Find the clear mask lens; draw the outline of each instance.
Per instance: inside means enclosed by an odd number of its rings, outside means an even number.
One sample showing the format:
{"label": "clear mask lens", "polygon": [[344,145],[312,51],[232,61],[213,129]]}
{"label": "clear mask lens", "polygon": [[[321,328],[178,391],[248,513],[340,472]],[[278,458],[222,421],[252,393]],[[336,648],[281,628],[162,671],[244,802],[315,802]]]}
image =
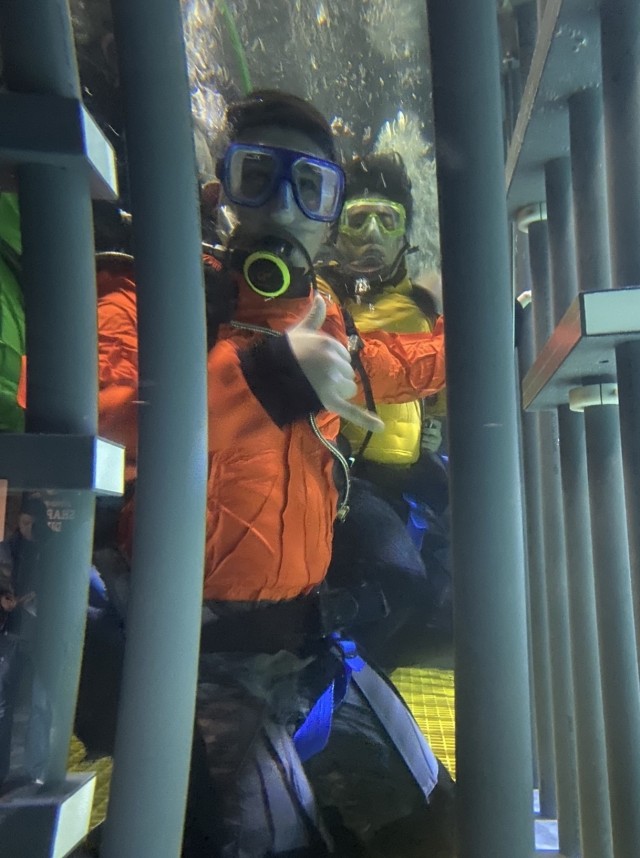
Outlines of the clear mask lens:
{"label": "clear mask lens", "polygon": [[224,189],[229,199],[236,204],[254,207],[264,205],[272,196],[283,181],[290,181],[296,202],[306,216],[313,220],[331,221],[337,218],[342,200],[344,181],[342,170],[336,164],[291,150],[244,144],[232,144],[227,151],[221,176]]}
{"label": "clear mask lens", "polygon": [[372,220],[376,222],[379,230],[383,233],[390,236],[399,236],[404,234],[406,225],[406,215],[404,207],[400,204],[385,200],[363,199],[348,201],[344,207],[340,224],[340,231],[348,235],[362,235],[368,230]]}

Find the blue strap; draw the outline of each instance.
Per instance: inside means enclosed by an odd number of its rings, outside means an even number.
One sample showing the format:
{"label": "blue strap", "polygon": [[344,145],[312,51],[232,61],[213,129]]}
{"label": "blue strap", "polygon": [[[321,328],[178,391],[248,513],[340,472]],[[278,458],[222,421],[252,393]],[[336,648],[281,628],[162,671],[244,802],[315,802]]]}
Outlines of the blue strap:
{"label": "blue strap", "polygon": [[409,513],[406,528],[409,535],[413,543],[418,550],[421,550],[423,543],[425,534],[429,528],[424,505],[409,495],[405,494],[402,496],[409,506]]}
{"label": "blue strap", "polygon": [[342,670],[340,675],[330,683],[311,709],[306,719],[293,736],[294,745],[299,756],[303,763],[324,749],[328,742],[331,731],[333,712],[340,704],[344,700],[352,673],[359,671],[364,667],[365,663],[357,653],[357,647],[353,641],[341,639],[338,633],[334,633],[332,637],[334,644],[341,654],[342,664]]}
{"label": "blue strap", "polygon": [[90,607],[99,608],[106,607],[109,601],[107,590],[103,580],[96,568],[92,565],[89,572],[90,576],[89,603]]}

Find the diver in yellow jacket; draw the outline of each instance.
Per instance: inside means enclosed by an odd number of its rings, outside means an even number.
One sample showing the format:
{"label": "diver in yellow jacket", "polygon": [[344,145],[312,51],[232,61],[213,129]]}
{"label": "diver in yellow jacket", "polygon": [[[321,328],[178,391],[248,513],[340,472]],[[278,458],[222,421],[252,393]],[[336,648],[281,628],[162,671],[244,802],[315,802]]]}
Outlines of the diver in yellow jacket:
{"label": "diver in yellow jacket", "polygon": [[[343,306],[352,317],[359,332],[366,333],[373,330],[408,333],[430,332],[438,317],[435,299],[428,290],[413,283],[407,272],[406,257],[411,248],[408,238],[413,212],[412,186],[401,156],[394,151],[368,155],[351,163],[347,168],[346,200],[339,223],[336,239],[337,260],[330,267],[332,284]],[[385,425],[385,430],[373,436],[349,422],[343,426],[343,433],[350,445],[357,475],[374,482],[403,517],[405,512],[401,494],[405,491],[409,468],[420,459],[424,421],[442,416],[441,400],[429,403],[419,400],[398,404],[376,404],[376,408]],[[427,427],[423,444],[431,437]]]}
{"label": "diver in yellow jacket", "polygon": [[[451,592],[449,572],[432,550],[422,525],[425,511],[433,522],[435,505],[440,514],[447,481],[445,465],[436,452],[442,443],[441,422],[444,415],[444,397],[438,394],[427,401],[419,399],[399,404],[376,403],[370,395],[366,407],[377,412],[386,425],[384,431],[373,435],[350,423],[343,423],[341,433],[348,443],[354,473],[349,517],[335,532],[329,582],[358,594],[361,603],[370,604],[369,616],[357,617],[350,631],[375,661],[388,669],[401,665],[426,663],[435,649],[450,638]],[[381,152],[357,159],[347,166],[345,202],[328,260],[320,272],[354,323],[353,334],[382,330],[407,334],[431,331],[439,316],[432,292],[411,282],[405,261],[411,249],[409,239],[414,203],[411,183],[401,156],[395,152]],[[415,618],[419,617],[419,629],[416,633]]]}

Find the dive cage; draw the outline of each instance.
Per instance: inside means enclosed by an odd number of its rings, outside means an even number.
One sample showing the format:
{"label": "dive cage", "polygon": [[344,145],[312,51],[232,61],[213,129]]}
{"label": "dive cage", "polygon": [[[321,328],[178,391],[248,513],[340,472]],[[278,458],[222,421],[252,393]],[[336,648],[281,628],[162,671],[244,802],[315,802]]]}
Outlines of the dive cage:
{"label": "dive cage", "polygon": [[[535,780],[543,816],[558,820],[559,854],[568,858],[637,858],[640,841],[640,689],[637,640],[640,534],[640,5],[636,0],[427,0],[440,203],[446,333],[453,532],[459,858],[529,858],[535,853],[532,793]],[[179,4],[176,0],[112,0],[122,77],[136,249],[141,367],[148,385],[140,392],[140,446],[134,564],[124,685],[103,855],[109,858],[175,858],[180,851],[194,704],[201,594],[207,454],[204,315],[195,166]],[[66,766],[81,655],[95,494],[122,492],[123,450],[98,438],[94,266],[90,198],[116,198],[114,162],[108,145],[82,105],[66,0],[1,0],[0,33],[6,90],[0,97],[0,157],[3,188],[18,188],[22,215],[23,269],[29,364],[27,434],[0,436],[0,475],[12,490],[56,490],[75,512],[73,521],[41,560],[56,582],[38,610],[47,643],[37,653],[51,702],[50,750],[43,789],[16,802],[0,799],[0,854],[19,858],[22,833],[39,831],[38,847],[28,858],[68,854],[86,833],[92,778],[67,777]],[[523,319],[514,360],[514,300],[530,289],[534,298]]]}

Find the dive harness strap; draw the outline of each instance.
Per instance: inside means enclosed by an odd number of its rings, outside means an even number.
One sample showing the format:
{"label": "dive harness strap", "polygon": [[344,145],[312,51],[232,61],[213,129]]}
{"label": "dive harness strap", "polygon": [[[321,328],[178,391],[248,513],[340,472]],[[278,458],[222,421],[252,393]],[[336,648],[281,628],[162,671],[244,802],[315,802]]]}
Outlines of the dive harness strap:
{"label": "dive harness strap", "polygon": [[358,654],[356,644],[352,641],[340,637],[336,632],[331,637],[341,656],[341,674],[332,681],[315,703],[303,723],[294,734],[293,741],[300,759],[305,762],[325,748],[330,736],[334,711],[344,699],[348,686],[353,674],[367,667],[364,661]]}
{"label": "dive harness strap", "polygon": [[[363,347],[363,343],[359,334],[352,316],[346,309],[342,308],[342,313],[345,325],[351,357],[352,363],[361,379],[367,409],[373,413],[377,413],[376,405],[369,377],[365,369],[360,356],[360,352]],[[356,462],[364,453],[371,440],[373,433],[368,430],[359,449],[353,458]]]}
{"label": "dive harness strap", "polygon": [[428,802],[438,779],[438,762],[405,703],[393,687],[358,655],[356,644],[334,632],[331,637],[340,654],[342,662],[342,673],[331,682],[315,703],[304,722],[293,736],[294,745],[301,760],[305,762],[325,748],[330,737],[334,712],[344,700],[349,684],[352,680],[370,706]]}
{"label": "dive harness strap", "polygon": [[403,498],[409,507],[406,529],[412,542],[419,551],[421,551],[425,535],[429,528],[426,510],[426,504],[422,502],[410,494],[404,493]]}
{"label": "dive harness strap", "polygon": [[[391,684],[365,663],[362,670],[352,676],[355,684],[366,699],[411,773],[420,789],[428,800],[438,780],[438,762],[435,756],[402,698],[398,694]],[[388,693],[380,694],[380,687],[387,687]]]}

